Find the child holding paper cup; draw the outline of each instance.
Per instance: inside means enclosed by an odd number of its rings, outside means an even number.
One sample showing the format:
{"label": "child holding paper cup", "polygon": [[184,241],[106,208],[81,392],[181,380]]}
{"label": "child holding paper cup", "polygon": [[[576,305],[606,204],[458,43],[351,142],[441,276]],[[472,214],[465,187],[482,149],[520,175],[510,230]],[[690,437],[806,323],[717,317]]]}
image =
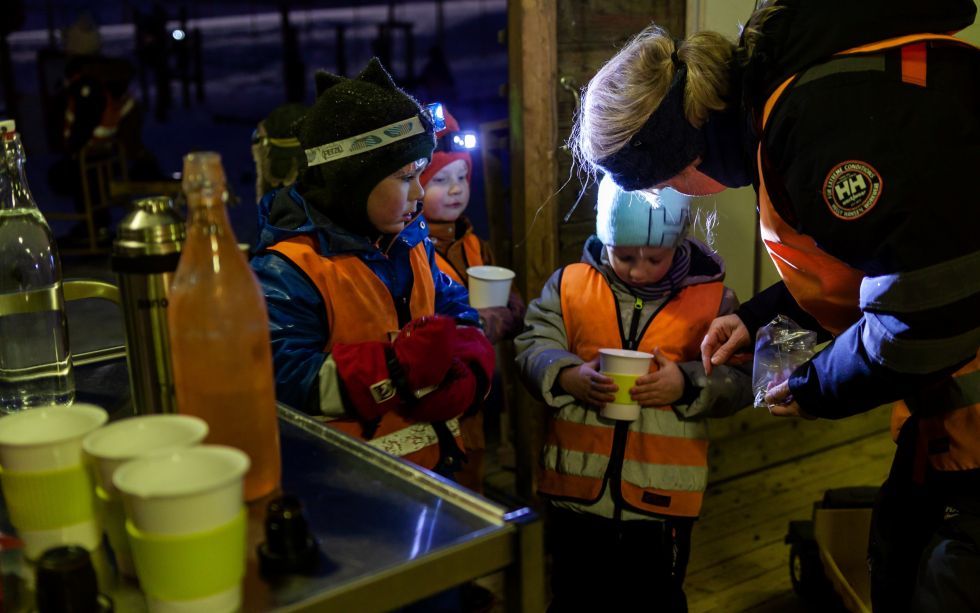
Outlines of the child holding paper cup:
{"label": "child holding paper cup", "polygon": [[[445,129],[436,132],[437,144],[430,163],[421,174],[420,181],[424,187],[423,214],[429,224],[429,238],[434,246],[437,265],[446,276],[470,290],[470,304],[477,309],[484,332],[491,343],[512,339],[523,329],[525,304],[511,282],[514,272],[493,265],[494,259],[489,243],[477,236],[465,212],[469,204],[473,162],[470,152],[454,143],[465,142],[458,121],[444,108]],[[460,483],[482,493],[483,463],[486,446],[482,412],[461,419],[461,432],[467,450],[468,462],[458,476]],[[483,306],[495,302],[472,285],[477,276],[490,276],[510,285],[509,293],[505,287],[496,306]]]}
{"label": "child holding paper cup", "polygon": [[[600,610],[651,610],[651,594],[656,594],[657,610],[686,611],[683,581],[689,555],[691,527],[700,510],[708,473],[706,417],[727,416],[752,403],[749,374],[727,365],[706,375],[698,352],[704,332],[716,315],[733,312],[738,303],[733,291],[723,286],[724,264],[705,245],[689,237],[689,198],[667,189],[647,193],[623,191],[606,177],[599,186],[596,235],[586,241],[582,261],[556,271],[527,311],[525,331],[516,339],[519,369],[529,389],[551,408],[538,491],[551,502],[552,587],[554,596],[551,611]],[[607,369],[624,383],[632,371],[635,382],[628,390],[619,390],[612,377],[600,373],[600,352]],[[639,362],[642,375],[631,369]]]}

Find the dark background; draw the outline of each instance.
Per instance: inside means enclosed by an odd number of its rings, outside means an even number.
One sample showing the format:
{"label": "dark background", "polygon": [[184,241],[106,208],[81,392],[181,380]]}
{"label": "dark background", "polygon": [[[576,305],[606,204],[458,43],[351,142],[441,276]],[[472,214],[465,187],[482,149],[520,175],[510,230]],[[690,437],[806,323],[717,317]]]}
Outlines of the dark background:
{"label": "dark background", "polygon": [[[386,58],[397,82],[423,102],[442,100],[466,129],[478,130],[480,123],[504,119],[507,113],[504,85],[507,79],[507,54],[500,34],[506,24],[506,0],[453,0],[383,3],[355,2],[230,2],[202,0],[197,2],[4,0],[9,30],[15,28],[7,37],[12,65],[12,89],[7,79],[0,100],[0,116],[9,117],[14,105],[28,158],[28,178],[41,211],[72,211],[72,201],[52,188],[49,168],[64,155],[50,135],[61,128],[62,117],[45,116],[46,92],[60,88],[64,65],[57,57],[62,45],[62,31],[86,13],[99,27],[104,55],[130,60],[137,72],[129,88],[143,115],[143,139],[165,177],[179,171],[183,154],[195,150],[215,150],[222,154],[230,186],[240,201],[229,211],[240,242],[253,242],[255,237],[254,172],[249,139],[258,121],[290,98],[309,104],[313,101],[313,74],[317,68],[354,75],[373,54]],[[171,106],[161,114],[154,79],[148,72],[145,88],[140,85],[136,22],[162,7],[166,13],[167,32],[186,31],[182,40],[171,38],[167,45]],[[469,214],[481,235],[486,236],[486,219],[478,154]],[[180,77],[182,62],[188,62],[190,77],[186,105]],[[199,100],[192,75],[199,62],[204,100]],[[56,235],[68,233],[72,222],[52,222]],[[284,37],[282,15],[287,13],[290,26]],[[200,41],[198,53],[191,43],[196,35]],[[115,221],[123,215],[121,208],[112,214]],[[339,46],[337,32],[343,30],[343,44]]]}

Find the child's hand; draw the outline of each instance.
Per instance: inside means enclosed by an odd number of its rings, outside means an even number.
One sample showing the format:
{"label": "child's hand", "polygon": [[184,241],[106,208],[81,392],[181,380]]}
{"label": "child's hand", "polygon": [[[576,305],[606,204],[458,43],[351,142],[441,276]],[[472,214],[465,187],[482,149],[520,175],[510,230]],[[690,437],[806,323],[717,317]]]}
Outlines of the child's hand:
{"label": "child's hand", "polygon": [[603,375],[597,371],[599,361],[598,357],[593,360],[577,366],[567,367],[560,371],[558,381],[563,390],[584,404],[592,405],[602,408],[605,404],[614,400],[614,395],[618,388],[609,377]]}
{"label": "child's hand", "polygon": [[638,378],[634,387],[630,389],[631,398],[643,407],[652,407],[663,406],[672,404],[681,398],[684,391],[685,379],[678,365],[664,356],[657,348],[654,352],[654,356],[659,368],[656,372],[646,374]]}

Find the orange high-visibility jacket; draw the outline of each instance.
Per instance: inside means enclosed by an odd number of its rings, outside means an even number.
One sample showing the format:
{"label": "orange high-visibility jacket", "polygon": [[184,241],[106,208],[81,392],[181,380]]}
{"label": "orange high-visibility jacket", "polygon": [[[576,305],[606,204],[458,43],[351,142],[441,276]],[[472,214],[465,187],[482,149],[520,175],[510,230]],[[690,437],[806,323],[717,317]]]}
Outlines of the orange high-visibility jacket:
{"label": "orange high-visibility jacket", "polygon": [[[388,341],[390,333],[399,331],[399,322],[392,295],[382,281],[355,255],[324,257],[317,253],[313,239],[305,234],[279,242],[270,248],[286,257],[304,272],[318,289],[326,309],[330,338],[323,350],[329,354],[334,343],[354,343],[368,341]],[[395,455],[400,456],[426,468],[434,468],[441,456],[436,432],[429,423],[412,421],[393,411],[383,415],[369,443]],[[435,313],[435,290],[424,243],[420,242],[409,252],[414,278],[409,306],[412,319]],[[331,426],[363,440],[362,423],[350,416],[327,422]],[[457,418],[446,422],[459,447],[463,449]]]}
{"label": "orange high-visibility jacket", "polygon": [[[760,181],[758,196],[762,239],[781,277],[797,302],[829,331],[839,334],[860,318],[859,295],[863,273],[822,250],[810,236],[798,232],[780,217],[765,183],[763,136],[760,140],[757,158]],[[921,418],[919,449],[933,469],[944,471],[980,469],[980,356],[920,399],[930,408]],[[902,48],[902,80],[908,83],[922,85],[926,84],[926,60],[924,42],[945,41],[955,44],[965,44],[955,37],[931,34],[920,34],[891,39],[846,50],[837,55],[845,55],[878,52],[896,48]],[[763,132],[775,106],[799,75],[793,75],[779,86],[765,104],[762,119]],[[898,430],[909,414],[909,408],[900,400],[893,409],[892,432],[896,440]]]}
{"label": "orange high-visibility jacket", "polygon": [[[601,497],[604,485],[619,487],[624,501],[634,509],[669,516],[696,517],[699,513],[707,478],[707,430],[704,421],[680,421],[670,406],[643,408],[639,420],[619,426],[626,434],[617,436],[616,422],[601,418],[596,410],[573,403],[555,412],[549,422],[539,487],[543,495],[592,503]],[[600,348],[633,348],[652,353],[656,347],[672,361],[691,361],[698,358],[702,339],[711,321],[717,316],[724,291],[722,282],[712,282],[686,287],[665,302],[644,330],[638,332],[639,344],[630,343],[622,330],[615,296],[600,272],[588,264],[578,263],[565,267],[561,281],[561,306],[570,351],[587,361],[594,359]],[[621,464],[620,480],[611,479],[610,468]]]}

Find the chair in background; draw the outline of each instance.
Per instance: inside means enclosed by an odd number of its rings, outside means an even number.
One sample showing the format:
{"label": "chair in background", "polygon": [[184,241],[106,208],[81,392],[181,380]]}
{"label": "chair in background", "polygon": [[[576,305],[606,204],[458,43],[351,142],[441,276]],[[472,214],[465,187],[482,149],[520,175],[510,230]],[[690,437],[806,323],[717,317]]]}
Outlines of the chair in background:
{"label": "chair in background", "polygon": [[106,247],[99,244],[99,232],[100,220],[108,217],[108,209],[115,204],[121,204],[110,195],[110,184],[115,181],[128,182],[128,174],[125,149],[121,144],[113,140],[90,142],[83,147],[78,156],[78,167],[82,206],[82,211],[70,212],[53,212],[44,214],[50,220],[62,220],[79,221],[84,223],[86,234],[86,241],[83,247],[68,246],[58,249],[64,254],[90,254],[108,251]]}

